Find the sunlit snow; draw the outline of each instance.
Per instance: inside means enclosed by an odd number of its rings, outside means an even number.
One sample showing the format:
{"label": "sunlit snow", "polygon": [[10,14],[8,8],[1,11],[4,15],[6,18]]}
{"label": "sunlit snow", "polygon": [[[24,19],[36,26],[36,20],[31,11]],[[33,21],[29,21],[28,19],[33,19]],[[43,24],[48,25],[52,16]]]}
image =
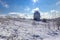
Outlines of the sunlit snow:
{"label": "sunlit snow", "polygon": [[[46,22],[39,21],[35,21],[31,19],[27,19],[19,18],[0,18],[0,40],[60,40],[60,31],[58,30],[57,29],[57,25],[53,22],[49,21],[45,23]],[[53,25],[53,23],[54,23],[54,24]]]}

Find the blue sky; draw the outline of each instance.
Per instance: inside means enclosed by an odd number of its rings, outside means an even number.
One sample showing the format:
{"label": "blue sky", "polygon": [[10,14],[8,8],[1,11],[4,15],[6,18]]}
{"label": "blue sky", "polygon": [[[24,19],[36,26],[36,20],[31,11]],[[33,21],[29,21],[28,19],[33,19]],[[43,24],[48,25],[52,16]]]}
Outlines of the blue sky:
{"label": "blue sky", "polygon": [[[0,0],[0,14],[8,14],[12,12],[16,12],[26,14],[32,14],[33,12],[31,11],[38,10],[43,13],[49,12],[53,11],[54,9],[54,12],[58,11],[59,13],[60,9],[60,0]],[[49,14],[50,13],[48,13],[48,14]]]}

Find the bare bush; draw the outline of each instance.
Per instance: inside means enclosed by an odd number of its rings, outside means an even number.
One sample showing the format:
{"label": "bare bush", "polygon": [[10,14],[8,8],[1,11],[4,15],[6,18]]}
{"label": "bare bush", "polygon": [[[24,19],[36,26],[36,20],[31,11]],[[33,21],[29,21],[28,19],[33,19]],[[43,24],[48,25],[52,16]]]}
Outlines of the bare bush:
{"label": "bare bush", "polygon": [[47,22],[47,20],[45,19],[41,20],[44,22]]}
{"label": "bare bush", "polygon": [[56,21],[56,24],[58,28],[58,30],[60,30],[59,26],[60,28],[60,21]]}

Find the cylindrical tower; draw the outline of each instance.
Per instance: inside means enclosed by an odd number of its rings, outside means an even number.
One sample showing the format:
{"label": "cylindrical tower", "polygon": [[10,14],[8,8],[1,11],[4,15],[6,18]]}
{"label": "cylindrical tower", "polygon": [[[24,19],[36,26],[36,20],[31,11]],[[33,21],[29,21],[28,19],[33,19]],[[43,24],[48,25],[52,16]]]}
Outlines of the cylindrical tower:
{"label": "cylindrical tower", "polygon": [[35,11],[34,14],[34,20],[39,21],[40,21],[40,15],[39,11]]}

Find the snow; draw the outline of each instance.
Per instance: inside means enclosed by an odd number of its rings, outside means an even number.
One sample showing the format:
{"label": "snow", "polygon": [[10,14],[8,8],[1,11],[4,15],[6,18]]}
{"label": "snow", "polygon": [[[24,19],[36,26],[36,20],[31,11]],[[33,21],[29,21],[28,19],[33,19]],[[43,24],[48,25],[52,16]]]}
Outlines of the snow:
{"label": "snow", "polygon": [[[60,40],[60,31],[56,29],[58,28],[57,27],[55,23],[53,22],[47,22],[45,23],[41,21],[36,21],[28,19],[19,19],[19,21],[16,20],[18,19],[10,19],[6,18],[6,21],[3,17],[2,19],[0,19],[1,20],[0,23],[0,40]],[[3,19],[4,19],[4,20],[3,21]]]}

